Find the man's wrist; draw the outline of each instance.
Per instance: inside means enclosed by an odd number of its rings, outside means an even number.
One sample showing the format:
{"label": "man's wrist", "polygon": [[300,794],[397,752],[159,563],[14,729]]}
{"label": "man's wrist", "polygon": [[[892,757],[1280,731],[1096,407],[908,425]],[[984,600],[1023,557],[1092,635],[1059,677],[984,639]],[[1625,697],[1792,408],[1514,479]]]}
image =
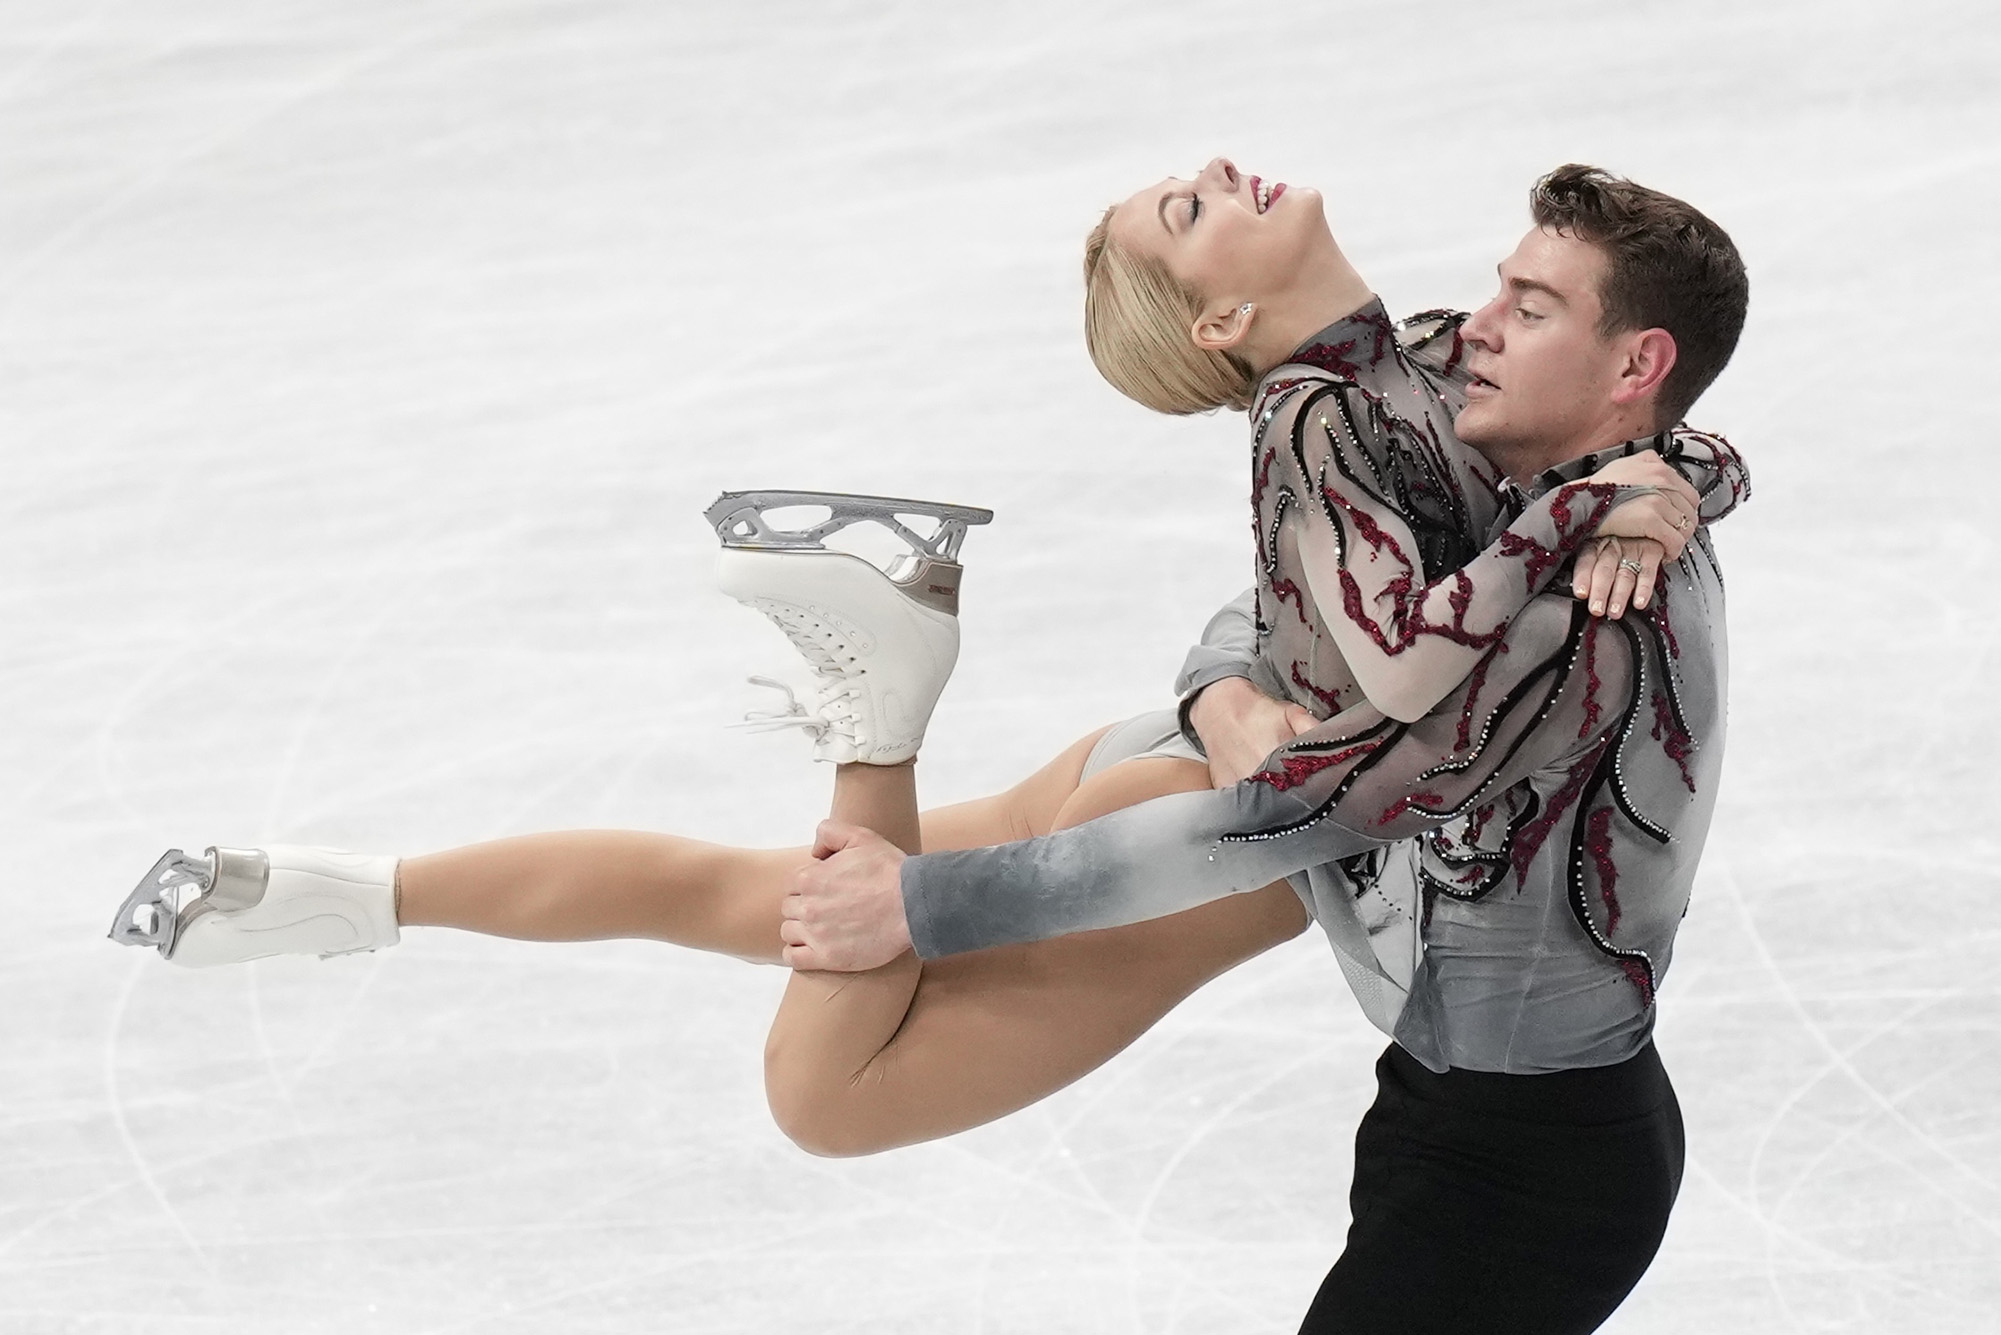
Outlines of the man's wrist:
{"label": "man's wrist", "polygon": [[904,858],[898,865],[896,893],[896,910],[893,916],[892,931],[901,937],[904,947],[925,958],[925,953],[918,948],[919,924],[915,918],[926,911],[927,906],[921,893],[912,893],[912,879],[921,855],[913,854]]}
{"label": "man's wrist", "polygon": [[1190,679],[1186,673],[1178,685],[1177,723],[1182,737],[1201,754],[1207,755],[1206,746],[1192,719],[1192,710],[1210,687],[1226,682],[1239,682],[1256,689],[1250,678],[1250,665],[1244,661],[1232,660],[1226,664],[1211,664],[1198,679]]}
{"label": "man's wrist", "polygon": [[1208,684],[1189,698],[1187,709],[1187,720],[1190,728],[1199,734],[1204,730],[1205,720],[1212,724],[1217,720],[1217,710],[1229,710],[1243,698],[1244,694],[1261,695],[1256,686],[1244,677],[1233,676],[1221,678]]}

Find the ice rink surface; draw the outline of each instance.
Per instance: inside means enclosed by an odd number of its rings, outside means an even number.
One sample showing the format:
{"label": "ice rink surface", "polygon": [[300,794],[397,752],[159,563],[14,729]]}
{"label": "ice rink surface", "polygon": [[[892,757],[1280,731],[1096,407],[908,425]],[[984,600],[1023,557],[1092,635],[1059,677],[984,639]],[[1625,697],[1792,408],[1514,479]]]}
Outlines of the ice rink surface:
{"label": "ice rink surface", "polygon": [[0,818],[11,857],[0,949],[0,1331],[14,1332],[1289,1332],[1344,1236],[1351,1139],[1378,1048],[1316,932],[1212,985],[1100,1074],[996,1126],[868,1161],[813,1160],[772,1129],[759,1060],[781,973],[641,943],[546,947],[414,931],[391,953],[187,974],[102,939],[112,907],[164,846],[296,841],[404,854],[531,829],[629,825],[768,844],[804,839],[828,792],[797,741],[725,730],[791,651],[713,589],[702,507],[724,487],[805,486],[967,500],[1000,516],[970,539],[964,653],[921,770],[932,801],[996,789],[1097,724],[1158,704],[1205,614],[1249,580],[1241,424],[1153,418],[1097,381],[1078,335],[1080,240],[1105,203],[1222,151],[1267,177],[1322,185],[1337,233],[1394,311],[1483,302],[1542,169],[1595,161],[1694,200],[1736,235],[1753,272],[1753,317],[1736,361],[1693,416],[1746,450],[1757,497],[1716,535],[1730,578],[1735,679],[1727,790],[1661,1005],[1660,1041],[1689,1119],[1689,1173],[1663,1255],[1608,1330],[1964,1335],[2001,1329],[1997,594],[1993,235],[2001,190],[2001,10],[1981,2],[1244,6],[1172,2],[662,4],[5,0],[0,12]]}

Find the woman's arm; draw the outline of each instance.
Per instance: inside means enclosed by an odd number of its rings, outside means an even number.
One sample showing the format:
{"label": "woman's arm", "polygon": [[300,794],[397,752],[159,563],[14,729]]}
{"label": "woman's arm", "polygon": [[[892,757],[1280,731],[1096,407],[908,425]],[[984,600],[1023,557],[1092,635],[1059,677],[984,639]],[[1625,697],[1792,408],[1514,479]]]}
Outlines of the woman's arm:
{"label": "woman's arm", "polygon": [[1260,465],[1286,494],[1279,528],[1260,541],[1294,543],[1305,582],[1327,629],[1368,701],[1395,720],[1414,721],[1447,695],[1502,636],[1508,623],[1598,529],[1622,509],[1617,523],[1659,540],[1676,556],[1687,534],[1668,517],[1692,518],[1698,498],[1672,469],[1638,454],[1614,460],[1604,474],[1555,488],[1539,499],[1464,567],[1431,578],[1423,567],[1403,493],[1410,477],[1448,471],[1439,449],[1362,387],[1338,378],[1294,389],[1266,428]]}
{"label": "woman's arm", "polygon": [[[1299,730],[1285,702],[1271,701],[1257,708],[1246,701],[1255,688],[1248,683],[1257,654],[1253,589],[1226,604],[1207,622],[1200,642],[1189,650],[1176,683],[1184,735],[1210,756],[1219,787],[1245,777],[1260,759]],[[1665,545],[1646,538],[1621,540],[1595,538],[1575,559],[1573,593],[1597,615],[1621,617],[1629,600],[1637,610],[1647,607],[1660,565],[1671,556]],[[1683,427],[1643,442],[1695,492],[1701,524],[1724,518],[1750,496],[1750,475],[1741,455],[1722,438]],[[1469,672],[1480,651],[1452,653],[1456,645],[1428,646],[1409,658],[1369,652],[1373,644],[1357,649],[1376,667],[1373,684],[1399,717],[1421,702],[1427,708]],[[1526,539],[1519,523],[1482,556],[1498,555],[1510,543],[1521,553]],[[1380,673],[1415,672],[1420,678],[1404,686],[1385,686]],[[1610,460],[1596,480],[1618,482],[1622,460]],[[1459,582],[1442,577],[1425,586],[1425,597]],[[1642,569],[1636,573],[1619,569],[1625,558],[1634,558]],[[1455,670],[1460,675],[1442,685],[1438,677]],[[1395,515],[1375,520],[1380,525],[1401,522]],[[1366,695],[1373,682],[1356,673]],[[1371,694],[1371,701],[1380,707],[1387,702]],[[1246,752],[1265,747],[1255,759]],[[1608,526],[1620,524],[1615,512]]]}

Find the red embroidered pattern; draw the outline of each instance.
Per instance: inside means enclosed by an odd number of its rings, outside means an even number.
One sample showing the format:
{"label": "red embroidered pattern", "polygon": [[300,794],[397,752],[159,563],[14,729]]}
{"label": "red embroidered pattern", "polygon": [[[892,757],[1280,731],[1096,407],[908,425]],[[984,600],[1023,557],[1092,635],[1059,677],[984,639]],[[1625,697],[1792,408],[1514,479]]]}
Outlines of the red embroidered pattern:
{"label": "red embroidered pattern", "polygon": [[1577,735],[1580,740],[1590,735],[1598,725],[1602,712],[1599,696],[1603,684],[1597,670],[1596,659],[1596,645],[1600,624],[1600,619],[1593,617],[1587,625],[1583,639],[1583,663],[1586,681],[1583,717]]}
{"label": "red embroidered pattern", "polygon": [[[1508,530],[1500,534],[1499,549],[1502,555],[1523,558],[1526,577],[1531,586],[1539,585],[1548,570],[1573,554],[1583,539],[1592,533],[1608,511],[1617,489],[1608,484],[1572,483],[1552,493],[1551,514],[1560,535],[1556,547],[1548,547]],[[1586,495],[1595,498],[1595,502],[1581,521],[1573,519],[1569,506],[1570,501]]]}
{"label": "red embroidered pattern", "polygon": [[1444,804],[1444,799],[1440,794],[1430,791],[1415,791],[1401,796],[1382,812],[1375,823],[1379,825],[1387,825],[1414,807],[1422,805],[1427,811],[1434,810]]}
{"label": "red embroidered pattern", "polygon": [[1292,683],[1309,692],[1327,711],[1323,718],[1331,718],[1342,709],[1336,692],[1326,691],[1318,687],[1304,675],[1302,662],[1294,661],[1291,666],[1290,674]]}
{"label": "red embroidered pattern", "polygon": [[[1564,485],[1554,493],[1551,508],[1552,517],[1573,548],[1577,539],[1593,531],[1609,511],[1618,489],[1610,484],[1579,482]],[[1574,524],[1570,512],[1570,501],[1587,496],[1592,498],[1593,503],[1581,524]]]}
{"label": "red embroidered pattern", "polygon": [[1384,582],[1384,590],[1391,600],[1394,635],[1368,613],[1360,584],[1345,562],[1340,574],[1344,611],[1350,621],[1363,630],[1386,656],[1402,653],[1426,633],[1469,647],[1482,648],[1498,643],[1507,629],[1505,622],[1487,631],[1472,631],[1464,624],[1474,592],[1470,579],[1461,571],[1453,571],[1447,601],[1453,613],[1451,622],[1433,623],[1425,616],[1423,596],[1412,597],[1416,565],[1402,547],[1371,515],[1355,506],[1334,489],[1322,487],[1322,497],[1348,515],[1361,539],[1373,553],[1386,556],[1400,566],[1403,572]]}
{"label": "red embroidered pattern", "polygon": [[1374,310],[1358,312],[1351,317],[1354,321],[1367,325],[1373,332],[1374,344],[1370,358],[1371,367],[1377,365],[1385,354],[1386,348],[1396,348],[1395,326],[1386,313]]}
{"label": "red embroidered pattern", "polygon": [[1490,668],[1498,655],[1508,652],[1506,642],[1497,642],[1489,652],[1480,659],[1469,676],[1455,740],[1455,751],[1467,749],[1471,742],[1471,731],[1475,709],[1480,700],[1486,677]]}
{"label": "red embroidered pattern", "polygon": [[1518,887],[1525,884],[1528,871],[1542,845],[1571,806],[1577,801],[1610,740],[1609,736],[1594,746],[1573,766],[1564,783],[1537,817],[1522,830],[1510,850],[1511,864],[1516,873]]}
{"label": "red embroidered pattern", "polygon": [[1667,598],[1667,579],[1664,571],[1657,577],[1656,592],[1652,604],[1654,620],[1664,639],[1671,659],[1678,660],[1680,656],[1678,641],[1671,623]]}
{"label": "red embroidered pattern", "polygon": [[[1273,381],[1266,385],[1258,405],[1259,409],[1271,403],[1290,389],[1306,382],[1307,377],[1289,377]],[[1253,409],[1254,414],[1258,409]]]}
{"label": "red embroidered pattern", "polygon": [[[1276,460],[1277,451],[1275,446],[1268,446],[1264,452],[1254,475],[1251,497],[1253,506],[1260,508],[1269,485],[1272,469]],[[1255,513],[1253,519],[1254,526],[1258,522]]]}
{"label": "red embroidered pattern", "polygon": [[1337,344],[1313,343],[1291,358],[1293,362],[1316,366],[1345,379],[1352,380],[1359,376],[1360,368],[1346,358],[1356,350],[1356,340],[1350,339]]}
{"label": "red embroidered pattern", "polygon": [[1657,689],[1652,697],[1655,719],[1651,737],[1661,742],[1663,750],[1677,765],[1683,782],[1691,794],[1697,790],[1689,766],[1694,749],[1693,740],[1675,719],[1672,704],[1664,690]]}
{"label": "red embroidered pattern", "polygon": [[1324,770],[1372,752],[1378,744],[1372,740],[1331,753],[1296,755],[1288,755],[1280,758],[1281,771],[1264,770],[1250,776],[1250,781],[1265,783],[1276,791],[1287,791],[1298,786],[1314,775]]}
{"label": "red embroidered pattern", "polygon": [[1309,626],[1313,624],[1305,609],[1303,592],[1293,581],[1280,577],[1274,577],[1271,582],[1272,593],[1281,605],[1289,599],[1294,603],[1295,609],[1302,623]]}

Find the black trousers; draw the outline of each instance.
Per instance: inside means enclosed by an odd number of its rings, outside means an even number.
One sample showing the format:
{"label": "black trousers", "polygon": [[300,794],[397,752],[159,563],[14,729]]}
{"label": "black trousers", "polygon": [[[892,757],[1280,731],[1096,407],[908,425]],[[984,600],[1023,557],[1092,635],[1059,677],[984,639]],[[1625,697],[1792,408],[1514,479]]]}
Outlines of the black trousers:
{"label": "black trousers", "polygon": [[1672,1087],[1652,1045],[1619,1065],[1532,1076],[1463,1071],[1434,1074],[1393,1044],[1376,1064],[1380,1093],[1358,1129],[1348,1244],[1320,1287],[1300,1335],[1581,1335],[1596,1330],[1638,1282],[1657,1252],[1682,1176],[1685,1143],[1682,1120]]}

